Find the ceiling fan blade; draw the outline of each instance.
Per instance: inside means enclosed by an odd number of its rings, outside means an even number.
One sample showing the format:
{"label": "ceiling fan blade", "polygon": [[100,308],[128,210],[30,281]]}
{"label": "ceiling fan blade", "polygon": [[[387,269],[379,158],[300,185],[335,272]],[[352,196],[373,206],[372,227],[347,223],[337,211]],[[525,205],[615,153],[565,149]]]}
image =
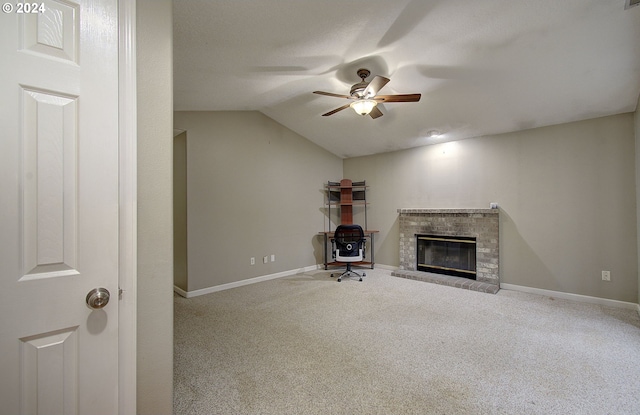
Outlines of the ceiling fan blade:
{"label": "ceiling fan blade", "polygon": [[345,105],[344,105],[331,111],[324,114],[321,115],[323,116],[328,116],[332,115],[349,107],[350,107],[351,104],[347,104]]}
{"label": "ceiling fan blade", "polygon": [[421,99],[421,94],[399,94],[397,95],[378,95],[373,98],[375,101],[388,103],[395,102],[417,102]]}
{"label": "ceiling fan blade", "polygon": [[337,94],[321,91],[315,91],[312,93],[328,96],[342,98],[350,99],[354,99],[353,97],[345,95]]}
{"label": "ceiling fan blade", "polygon": [[375,76],[369,83],[363,92],[363,97],[374,97],[378,92],[381,89],[391,80],[381,76]]}
{"label": "ceiling fan blade", "polygon": [[382,116],[383,114],[377,106],[372,109],[372,111],[368,114],[372,117],[371,118],[375,119]]}

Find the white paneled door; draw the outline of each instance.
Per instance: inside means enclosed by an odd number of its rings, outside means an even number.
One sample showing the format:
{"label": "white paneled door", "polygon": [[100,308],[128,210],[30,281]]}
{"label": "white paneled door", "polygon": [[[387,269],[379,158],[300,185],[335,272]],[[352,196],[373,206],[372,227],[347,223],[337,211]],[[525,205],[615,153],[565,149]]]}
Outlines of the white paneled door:
{"label": "white paneled door", "polygon": [[[48,0],[26,3],[15,0],[5,2],[0,17],[0,239],[0,414],[116,414],[118,410],[118,19],[117,0]],[[104,289],[95,302],[92,309],[87,305],[87,294],[96,288]],[[111,299],[104,300],[108,290]]]}

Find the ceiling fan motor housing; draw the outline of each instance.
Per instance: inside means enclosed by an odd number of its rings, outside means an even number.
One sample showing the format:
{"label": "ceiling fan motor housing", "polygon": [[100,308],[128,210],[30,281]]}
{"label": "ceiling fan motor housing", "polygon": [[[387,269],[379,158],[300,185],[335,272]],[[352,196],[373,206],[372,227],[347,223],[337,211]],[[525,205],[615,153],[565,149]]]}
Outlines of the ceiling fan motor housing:
{"label": "ceiling fan motor housing", "polygon": [[355,84],[351,87],[350,94],[352,97],[357,98],[364,98],[364,91],[366,87],[367,87],[369,83],[364,81]]}

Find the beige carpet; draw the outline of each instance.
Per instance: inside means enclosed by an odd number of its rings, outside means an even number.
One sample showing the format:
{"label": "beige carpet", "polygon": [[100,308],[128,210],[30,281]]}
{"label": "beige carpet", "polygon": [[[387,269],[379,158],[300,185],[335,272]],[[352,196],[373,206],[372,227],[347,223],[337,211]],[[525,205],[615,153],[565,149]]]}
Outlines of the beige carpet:
{"label": "beige carpet", "polygon": [[393,277],[386,270],[369,270],[363,283],[351,278],[338,283],[322,270],[273,280],[189,299],[175,297],[175,414],[347,414],[640,414],[640,319],[637,312],[504,290],[494,295]]}

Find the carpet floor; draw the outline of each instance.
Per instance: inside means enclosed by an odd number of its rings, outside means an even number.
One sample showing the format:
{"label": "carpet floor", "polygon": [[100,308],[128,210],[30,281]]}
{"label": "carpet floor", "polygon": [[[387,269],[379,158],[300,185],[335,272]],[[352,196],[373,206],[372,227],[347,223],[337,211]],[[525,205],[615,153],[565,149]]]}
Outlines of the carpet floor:
{"label": "carpet floor", "polygon": [[494,295],[394,277],[386,270],[368,270],[363,282],[348,278],[339,283],[329,277],[330,271],[313,271],[192,298],[175,297],[174,414],[323,414],[640,414],[640,319],[636,311],[601,306],[512,291],[502,290]]}

